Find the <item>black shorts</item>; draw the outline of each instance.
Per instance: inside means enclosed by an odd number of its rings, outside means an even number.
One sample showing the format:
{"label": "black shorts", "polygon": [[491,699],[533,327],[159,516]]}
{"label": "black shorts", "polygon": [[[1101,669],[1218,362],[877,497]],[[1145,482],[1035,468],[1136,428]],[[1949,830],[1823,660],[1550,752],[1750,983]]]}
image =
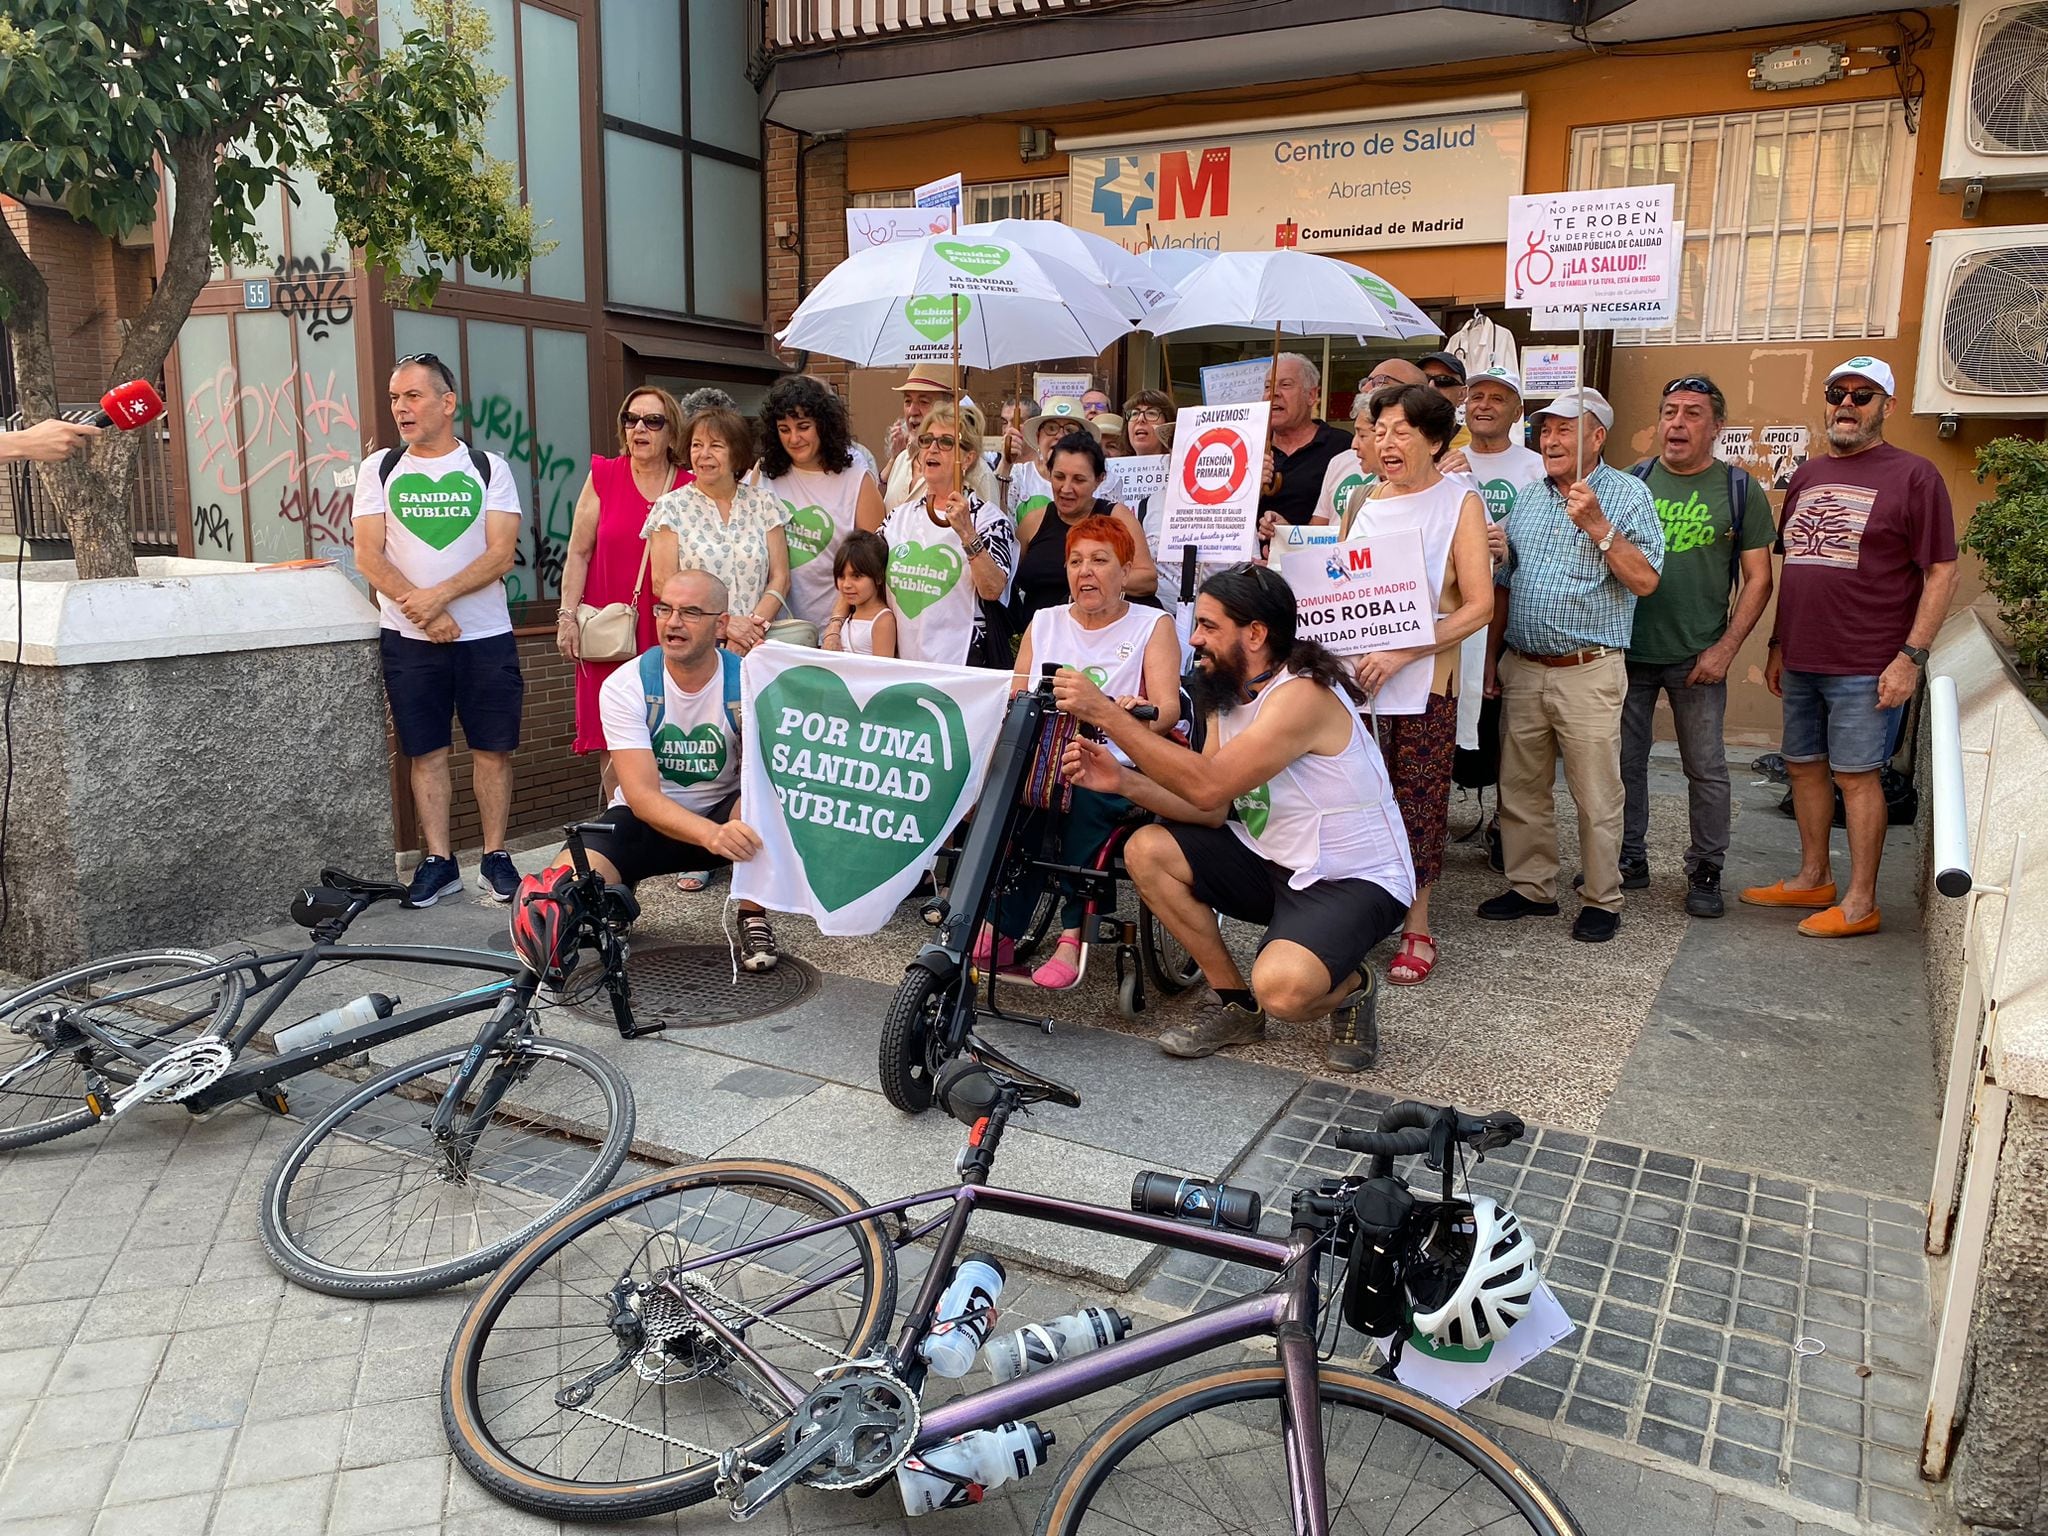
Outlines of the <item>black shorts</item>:
{"label": "black shorts", "polygon": [[1267,927],[1259,948],[1280,939],[1307,948],[1326,967],[1332,988],[1360,970],[1368,951],[1402,925],[1408,906],[1375,882],[1362,879],[1324,880],[1298,891],[1288,884],[1290,871],[1248,848],[1227,825],[1220,827],[1164,822],[1193,871],[1193,895],[1222,915]]}
{"label": "black shorts", "polygon": [[394,723],[402,751],[409,757],[422,757],[451,747],[452,721],[459,714],[466,742],[474,750],[508,754],[519,746],[523,696],[523,680],[513,633],[444,643],[413,639],[387,627],[380,632],[381,663]]}
{"label": "black shorts", "polygon": [[[642,822],[628,805],[611,807],[599,818],[613,829],[608,833],[586,833],[583,840],[587,852],[607,859],[619,873],[620,883],[630,887],[651,876],[727,867],[729,860],[699,845],[676,839]],[[738,797],[736,793],[702,814],[713,823],[724,824],[732,818]]]}

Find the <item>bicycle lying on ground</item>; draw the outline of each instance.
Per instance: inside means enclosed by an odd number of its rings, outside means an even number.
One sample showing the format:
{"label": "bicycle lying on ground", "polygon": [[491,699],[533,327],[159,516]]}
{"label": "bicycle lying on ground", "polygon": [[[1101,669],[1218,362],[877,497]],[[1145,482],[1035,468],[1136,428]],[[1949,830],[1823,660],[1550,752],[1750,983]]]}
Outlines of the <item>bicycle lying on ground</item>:
{"label": "bicycle lying on ground", "polygon": [[[175,1103],[198,1116],[245,1097],[280,1115],[290,1111],[285,1082],[409,1033],[484,1014],[473,1042],[432,1052],[353,1085],[311,1077],[308,1096],[339,1090],[277,1163],[260,1204],[261,1238],[274,1263],[303,1286],[348,1296],[397,1296],[430,1290],[481,1274],[550,1218],[603,1188],[623,1163],[635,1124],[631,1087],[619,1070],[585,1046],[540,1035],[535,998],[544,981],[560,988],[570,966],[492,950],[340,942],[349,925],[375,903],[404,899],[404,887],[329,870],[293,902],[293,915],[314,937],[305,949],[219,956],[175,948],[140,952],[89,963],[41,980],[0,1001],[0,1151],[50,1141],[126,1115],[144,1103]],[[250,1046],[305,981],[340,965],[372,960],[482,971],[499,979],[408,1010],[378,993],[275,1032],[271,1055]],[[624,930],[637,910],[629,892],[603,886],[583,857],[579,827],[569,829],[577,874],[565,883],[571,907],[560,924],[564,957],[594,947],[622,1036],[636,1033],[626,987]]]}
{"label": "bicycle lying on ground", "polygon": [[[1129,1212],[988,1185],[1005,1126],[1030,1104],[1079,1105],[1077,1094],[974,1041],[941,1075],[940,1100],[972,1130],[960,1160],[962,1183],[869,1207],[841,1183],[795,1164],[718,1161],[661,1172],[567,1213],[506,1262],[475,1299],[450,1346],[442,1397],[449,1442],[468,1472],[506,1502],[558,1519],[622,1520],[675,1510],[717,1495],[743,1520],[792,1488],[875,1490],[893,1475],[911,1513],[963,1504],[1042,1463],[1052,1438],[1028,1418],[1230,1344],[1271,1336],[1276,1359],[1217,1368],[1142,1391],[1092,1434],[1054,1480],[1037,1529],[1059,1533],[1120,1526],[1191,1536],[1257,1531],[1576,1532],[1564,1506],[1480,1428],[1405,1386],[1328,1362],[1339,1319],[1399,1336],[1406,1323],[1458,1330],[1503,1301],[1492,1250],[1470,1251],[1477,1202],[1451,1198],[1455,1155],[1504,1145],[1522,1134],[1519,1119],[1397,1105],[1374,1132],[1340,1132],[1340,1146],[1373,1155],[1371,1172],[1295,1193],[1285,1241],[1259,1236],[1257,1194],[1162,1174],[1140,1174]],[[1157,1243],[1269,1272],[1271,1283],[1178,1321],[1125,1336],[1129,1320],[1100,1307],[985,1344],[1002,1278],[996,1261],[964,1253],[971,1219],[988,1212]],[[894,1338],[898,1252],[930,1237],[937,1249]],[[922,1401],[928,1373],[963,1377],[980,1356],[1001,1384],[929,1406]],[[1393,1172],[1393,1157],[1420,1151],[1444,1172],[1444,1200],[1419,1200]],[[1471,1277],[1484,1271],[1490,1296],[1477,1305]],[[1325,1273],[1342,1309],[1324,1313]]]}

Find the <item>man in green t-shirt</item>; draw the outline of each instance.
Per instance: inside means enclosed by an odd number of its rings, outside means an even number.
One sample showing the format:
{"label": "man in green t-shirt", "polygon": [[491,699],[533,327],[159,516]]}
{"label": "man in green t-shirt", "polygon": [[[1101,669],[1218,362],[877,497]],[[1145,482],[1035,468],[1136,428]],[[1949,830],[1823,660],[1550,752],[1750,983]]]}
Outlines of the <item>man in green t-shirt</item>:
{"label": "man in green t-shirt", "polygon": [[1716,460],[1713,449],[1726,417],[1725,395],[1710,379],[1696,375],[1674,379],[1663,391],[1659,419],[1659,456],[1633,469],[1648,485],[1664,533],[1666,556],[1657,590],[1637,600],[1627,660],[1628,685],[1621,720],[1621,768],[1625,798],[1620,867],[1624,889],[1647,887],[1648,767],[1655,705],[1660,692],[1669,696],[1688,792],[1691,841],[1686,857],[1688,914],[1721,917],[1720,877],[1729,837],[1732,798],[1723,737],[1727,670],[1770,599],[1774,516],[1764,489],[1744,468]]}

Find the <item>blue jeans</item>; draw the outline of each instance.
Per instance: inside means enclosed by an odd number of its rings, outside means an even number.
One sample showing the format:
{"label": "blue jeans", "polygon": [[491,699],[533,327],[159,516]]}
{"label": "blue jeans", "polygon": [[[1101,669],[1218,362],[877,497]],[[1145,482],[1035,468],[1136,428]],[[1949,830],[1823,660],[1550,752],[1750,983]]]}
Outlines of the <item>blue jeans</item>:
{"label": "blue jeans", "polygon": [[1877,702],[1878,677],[1823,674],[1784,669],[1781,674],[1783,721],[1781,752],[1787,763],[1824,761],[1837,773],[1875,772],[1891,757],[1904,705],[1880,708]]}

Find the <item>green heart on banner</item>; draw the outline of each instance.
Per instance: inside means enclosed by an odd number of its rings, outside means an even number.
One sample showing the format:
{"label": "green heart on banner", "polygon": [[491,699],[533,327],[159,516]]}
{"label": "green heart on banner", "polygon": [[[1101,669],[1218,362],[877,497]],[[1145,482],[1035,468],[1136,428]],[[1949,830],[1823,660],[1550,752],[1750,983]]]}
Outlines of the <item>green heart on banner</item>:
{"label": "green heart on banner", "polygon": [[784,671],[759,693],[756,709],[765,740],[762,761],[782,807],[789,834],[813,893],[834,911],[876,890],[929,850],[948,830],[955,805],[972,769],[972,755],[962,712],[946,694],[925,684],[899,684],[880,689],[860,707],[838,674],[823,667],[800,665]]}
{"label": "green heart on banner", "polygon": [[978,276],[993,272],[1009,262],[1011,252],[1003,246],[990,244],[966,244],[950,241],[939,241],[932,247],[941,258],[962,271]]}
{"label": "green heart on banner", "polygon": [[915,618],[949,594],[960,578],[963,568],[959,553],[950,546],[900,542],[891,547],[887,570],[887,582],[897,608],[908,618]]}
{"label": "green heart on banner", "polygon": [[917,295],[905,304],[905,316],[911,327],[933,341],[941,341],[953,335],[955,304],[960,322],[964,326],[972,311],[972,300],[966,296]]}
{"label": "green heart on banner", "polygon": [[790,518],[785,531],[792,568],[798,567],[821,555],[830,545],[834,529],[830,518],[821,507],[814,505],[799,507],[785,499],[782,503]]}
{"label": "green heart on banner", "polygon": [[1354,281],[1371,296],[1388,307],[1400,308],[1400,300],[1393,290],[1382,280],[1369,273],[1353,273]]}
{"label": "green heart on banner", "polygon": [[1271,809],[1271,792],[1269,784],[1260,784],[1238,795],[1233,803],[1242,823],[1254,839],[1258,838],[1263,832],[1269,820]]}
{"label": "green heart on banner", "polygon": [[445,550],[475,523],[484,511],[485,488],[467,471],[454,471],[437,480],[416,471],[394,477],[387,489],[387,509],[403,528],[435,550]]}
{"label": "green heart on banner", "polygon": [[706,723],[686,733],[674,725],[664,725],[653,739],[653,748],[660,774],[669,781],[679,785],[706,782],[717,778],[726,766],[728,753],[727,739],[717,726]]}

